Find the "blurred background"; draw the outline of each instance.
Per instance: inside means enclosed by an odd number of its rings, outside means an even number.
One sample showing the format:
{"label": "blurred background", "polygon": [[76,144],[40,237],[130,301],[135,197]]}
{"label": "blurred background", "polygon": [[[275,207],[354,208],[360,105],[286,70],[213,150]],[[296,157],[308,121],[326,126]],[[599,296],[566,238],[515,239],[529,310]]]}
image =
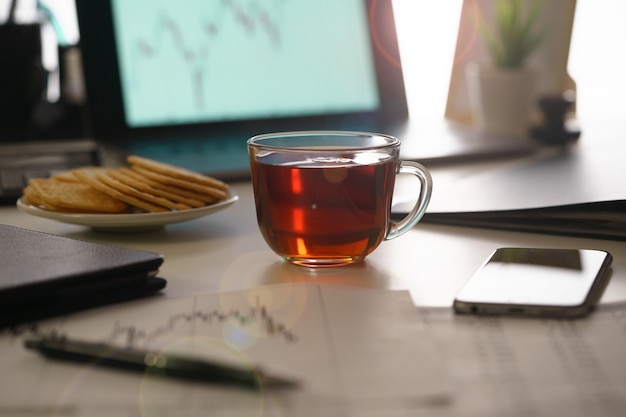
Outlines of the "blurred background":
{"label": "blurred background", "polygon": [[[447,102],[463,0],[430,1],[410,0],[393,0],[410,114],[413,120],[431,121],[443,119]],[[575,82],[577,91],[576,112],[582,124],[586,118],[613,120],[626,116],[626,107],[621,100],[626,93],[626,81],[624,77],[626,62],[622,44],[626,36],[626,26],[622,23],[626,12],[626,3],[622,0],[577,0],[575,4],[575,14],[569,55],[568,72]],[[11,15],[16,23],[26,24],[40,22],[42,29],[42,65],[46,72],[46,85],[36,133],[43,137],[68,137],[81,135],[81,122],[80,107],[85,100],[80,71],[80,52],[78,47],[80,39],[73,0],[0,0],[0,23],[5,24]],[[5,61],[10,58],[5,47],[0,60]],[[561,2],[570,3],[574,0],[551,0],[550,3]]]}

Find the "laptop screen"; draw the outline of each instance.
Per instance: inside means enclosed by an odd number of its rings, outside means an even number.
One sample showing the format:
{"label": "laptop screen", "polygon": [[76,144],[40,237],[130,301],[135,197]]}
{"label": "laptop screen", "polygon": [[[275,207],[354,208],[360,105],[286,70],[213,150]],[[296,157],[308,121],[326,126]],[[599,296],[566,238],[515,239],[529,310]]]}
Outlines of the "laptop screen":
{"label": "laptop screen", "polygon": [[386,127],[409,118],[391,0],[76,0],[90,132],[95,141],[122,147],[124,152],[158,159],[208,173],[248,170],[246,141],[251,135],[289,130],[328,129],[383,131]]}
{"label": "laptop screen", "polygon": [[137,127],[271,118],[375,111],[379,105],[378,89],[368,26],[366,4],[361,0],[272,0],[266,1],[208,0],[112,0],[113,21],[125,119],[129,127]]}

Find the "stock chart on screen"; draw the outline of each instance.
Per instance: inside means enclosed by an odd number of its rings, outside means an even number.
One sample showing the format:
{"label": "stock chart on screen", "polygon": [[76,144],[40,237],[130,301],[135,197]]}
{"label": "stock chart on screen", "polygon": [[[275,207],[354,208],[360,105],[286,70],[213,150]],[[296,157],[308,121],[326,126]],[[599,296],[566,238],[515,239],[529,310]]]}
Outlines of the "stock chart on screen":
{"label": "stock chart on screen", "polygon": [[122,94],[127,122],[134,127],[163,124],[207,122],[375,110],[378,105],[378,93],[367,24],[367,11],[363,0],[114,0],[113,7],[117,52],[123,90]]}

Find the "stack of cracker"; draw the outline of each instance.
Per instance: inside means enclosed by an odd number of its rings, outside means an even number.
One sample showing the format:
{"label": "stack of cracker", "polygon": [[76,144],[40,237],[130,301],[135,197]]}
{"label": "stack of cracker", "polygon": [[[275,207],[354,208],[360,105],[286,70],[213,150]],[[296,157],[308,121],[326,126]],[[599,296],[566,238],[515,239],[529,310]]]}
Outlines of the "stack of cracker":
{"label": "stack of cracker", "polygon": [[77,213],[92,213],[109,214],[135,212],[166,212],[176,210],[187,210],[207,206],[228,198],[228,185],[217,179],[179,167],[137,156],[132,155],[126,158],[130,166],[116,169],[87,167],[59,173],[48,179],[39,178],[30,180],[24,191],[23,203],[41,206],[53,211]]}

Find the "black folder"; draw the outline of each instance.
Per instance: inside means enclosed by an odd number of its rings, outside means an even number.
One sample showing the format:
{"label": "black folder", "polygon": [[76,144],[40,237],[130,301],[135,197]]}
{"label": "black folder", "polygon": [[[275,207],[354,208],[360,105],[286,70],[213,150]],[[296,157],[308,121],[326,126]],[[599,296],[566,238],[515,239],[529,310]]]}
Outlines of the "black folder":
{"label": "black folder", "polygon": [[165,287],[167,281],[156,276],[164,260],[162,254],[69,238],[0,224],[0,328],[103,305],[137,298],[153,294]]}
{"label": "black folder", "polygon": [[[550,148],[533,158],[510,162],[502,167],[494,170],[489,169],[462,179],[444,189],[434,188],[432,201],[421,222],[476,227],[626,241],[626,188],[623,183],[626,178],[626,165],[624,161],[623,124],[610,124],[606,126],[597,133],[592,130],[582,138],[590,139],[571,146]],[[400,203],[394,207],[394,218],[399,218],[410,210],[410,204]]]}

